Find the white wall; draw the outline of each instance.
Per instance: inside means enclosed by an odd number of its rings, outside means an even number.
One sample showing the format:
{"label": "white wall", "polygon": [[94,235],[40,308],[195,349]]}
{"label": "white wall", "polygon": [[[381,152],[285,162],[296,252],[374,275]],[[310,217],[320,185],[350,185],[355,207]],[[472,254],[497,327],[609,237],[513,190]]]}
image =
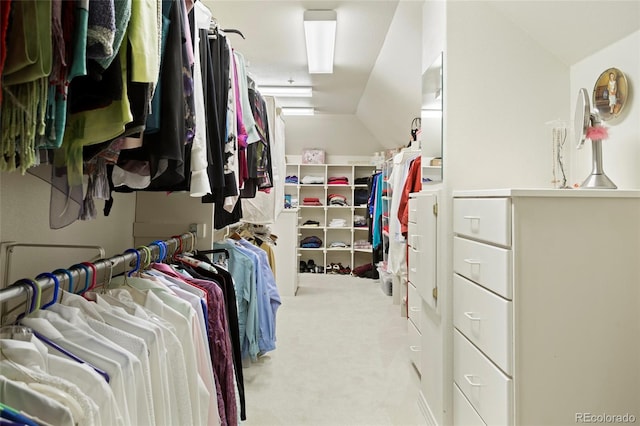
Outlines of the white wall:
{"label": "white wall", "polygon": [[421,29],[422,25],[421,18],[422,2],[414,1],[400,1],[398,5],[383,45],[359,103],[356,114],[385,147],[390,148],[406,145],[410,139],[411,121],[420,115],[421,91]]}
{"label": "white wall", "polygon": [[551,187],[551,142],[546,133],[546,122],[560,118],[568,118],[569,104],[569,69],[528,35],[485,2],[449,2],[447,8],[447,47],[445,55],[445,115],[446,137],[444,148],[444,177],[452,189],[462,189],[506,187]]}
{"label": "white wall", "polygon": [[378,138],[354,115],[336,115],[325,114],[312,116],[285,116],[285,134],[286,146],[285,151],[287,155],[300,155],[303,149],[312,148],[324,149],[328,155],[370,155],[377,151],[381,151],[384,147]]}
{"label": "white wall", "polygon": [[[77,221],[68,227],[57,230],[49,230],[49,212],[50,186],[43,181],[29,174],[22,176],[17,172],[1,172],[0,177],[0,242],[12,241],[22,243],[96,245],[103,246],[106,256],[116,255],[133,246],[132,230],[135,207],[135,194],[114,194],[114,205],[109,217],[104,217],[102,212],[103,202],[97,200],[98,219],[90,221]],[[29,277],[58,268],[68,267],[76,263],[93,259],[97,250],[53,249],[38,249],[16,248],[11,264],[11,274],[8,285],[20,278]],[[2,282],[6,265],[3,257],[0,261],[0,288],[8,284]]]}
{"label": "white wall", "polygon": [[[571,67],[571,118],[573,115],[577,94],[580,88],[586,88],[591,96],[597,78],[602,72],[611,67],[616,67],[625,73],[630,89],[630,95],[620,116],[603,124],[609,129],[609,139],[603,142],[603,154],[604,170],[608,177],[621,189],[640,189],[640,96],[633,93],[640,88],[640,30],[599,51]],[[590,142],[587,142],[582,150],[575,150],[575,143],[571,143],[571,166],[570,170],[571,181],[580,184],[589,174],[591,170],[591,151]]]}

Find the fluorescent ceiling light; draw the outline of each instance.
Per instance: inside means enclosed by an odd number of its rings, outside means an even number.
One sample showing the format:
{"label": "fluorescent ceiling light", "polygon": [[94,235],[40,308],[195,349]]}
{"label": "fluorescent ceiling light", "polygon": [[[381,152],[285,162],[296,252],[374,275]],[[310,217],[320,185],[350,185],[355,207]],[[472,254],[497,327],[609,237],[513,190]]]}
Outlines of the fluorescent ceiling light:
{"label": "fluorescent ceiling light", "polygon": [[314,115],[315,113],[315,109],[311,107],[283,107],[282,106],[281,111],[283,115],[307,115],[305,116]]}
{"label": "fluorescent ceiling light", "polygon": [[261,94],[265,96],[288,97],[312,97],[312,88],[308,86],[258,86],[258,90]]}
{"label": "fluorescent ceiling light", "polygon": [[308,10],[304,12],[304,24],[309,73],[333,73],[333,65],[335,45],[336,27],[336,12],[332,10]]}

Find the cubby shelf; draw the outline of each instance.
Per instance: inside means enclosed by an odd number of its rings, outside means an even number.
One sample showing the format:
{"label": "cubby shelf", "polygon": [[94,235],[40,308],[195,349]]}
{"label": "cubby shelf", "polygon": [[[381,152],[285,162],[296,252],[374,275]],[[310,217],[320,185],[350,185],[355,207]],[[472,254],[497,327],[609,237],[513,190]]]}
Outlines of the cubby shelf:
{"label": "cubby shelf", "polygon": [[[287,176],[297,176],[299,184],[289,183],[285,185],[285,193],[291,197],[293,206],[298,208],[298,260],[306,262],[312,260],[317,265],[327,265],[333,263],[340,263],[345,267],[371,263],[372,249],[353,249],[354,241],[367,239],[368,227],[353,227],[356,216],[367,216],[367,205],[360,200],[358,205],[353,205],[357,194],[362,196],[361,191],[366,191],[369,186],[365,183],[355,184],[355,179],[371,177],[375,170],[375,166],[368,164],[324,164],[320,165],[300,164],[287,164]],[[320,248],[300,248],[300,241],[313,235],[323,240]],[[342,196],[346,199],[347,205],[328,205],[328,197],[331,193]],[[327,184],[329,177],[346,177],[349,184]],[[322,206],[304,205],[304,198],[317,198]],[[323,183],[303,183],[304,178],[310,176]],[[345,243],[349,247],[329,247],[334,242]],[[343,221],[344,226],[330,226],[332,220]],[[308,220],[316,221],[318,225],[303,225]]]}

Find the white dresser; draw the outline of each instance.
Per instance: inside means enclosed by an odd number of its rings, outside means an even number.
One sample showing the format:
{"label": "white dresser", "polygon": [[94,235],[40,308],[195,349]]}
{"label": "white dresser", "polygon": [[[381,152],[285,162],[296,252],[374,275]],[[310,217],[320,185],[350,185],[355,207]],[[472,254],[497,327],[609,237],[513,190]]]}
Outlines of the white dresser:
{"label": "white dresser", "polygon": [[424,345],[422,343],[422,333],[427,320],[427,309],[435,309],[437,301],[436,278],[436,244],[437,218],[434,207],[437,203],[436,193],[416,193],[411,195],[408,202],[407,265],[407,292],[403,298],[407,302],[408,330],[408,340],[411,359],[418,372],[422,374],[422,354]]}
{"label": "white dresser", "polygon": [[443,325],[442,299],[439,294],[438,278],[442,255],[438,250],[440,230],[438,218],[438,199],[440,192],[436,189],[423,189],[423,191],[411,195],[409,202],[409,220],[407,237],[408,255],[408,279],[406,296],[408,317],[408,342],[411,359],[420,374],[420,393],[418,402],[428,424],[441,425],[447,424],[445,417],[446,384],[447,370],[446,348],[450,332]]}
{"label": "white dresser", "polygon": [[453,192],[453,409],[454,425],[562,425],[585,423],[596,416],[611,420],[619,416],[634,417],[640,422],[640,191],[502,189]]}

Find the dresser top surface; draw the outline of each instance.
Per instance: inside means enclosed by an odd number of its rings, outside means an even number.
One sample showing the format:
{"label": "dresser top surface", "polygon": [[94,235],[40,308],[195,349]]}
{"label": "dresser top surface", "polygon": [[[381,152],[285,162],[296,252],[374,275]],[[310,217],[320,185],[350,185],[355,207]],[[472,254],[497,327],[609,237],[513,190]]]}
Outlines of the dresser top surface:
{"label": "dresser top surface", "polygon": [[615,190],[605,189],[554,189],[532,188],[501,188],[497,189],[460,190],[452,191],[453,197],[463,198],[468,197],[542,197],[565,198],[640,198],[640,190],[623,190],[619,189]]}

